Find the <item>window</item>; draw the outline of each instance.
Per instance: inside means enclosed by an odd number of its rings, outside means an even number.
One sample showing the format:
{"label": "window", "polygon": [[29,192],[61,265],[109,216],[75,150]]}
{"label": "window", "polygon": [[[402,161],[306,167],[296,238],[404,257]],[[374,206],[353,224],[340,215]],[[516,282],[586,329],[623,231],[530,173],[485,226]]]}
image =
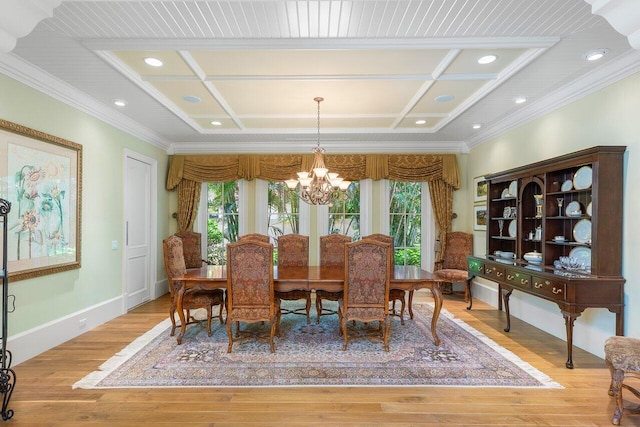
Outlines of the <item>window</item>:
{"label": "window", "polygon": [[422,211],[422,191],[423,187],[422,183],[418,183],[391,181],[389,183],[389,217],[390,235],[395,237],[395,244],[394,261],[396,265],[408,265],[421,266]]}
{"label": "window", "polygon": [[360,182],[352,182],[345,194],[341,194],[340,198],[334,202],[329,208],[329,218],[328,227],[324,234],[332,234],[336,233],[351,236],[354,241],[360,239],[361,235],[360,220],[361,220],[360,209]]}
{"label": "window", "polygon": [[226,265],[226,247],[227,243],[237,241],[239,233],[239,217],[238,213],[239,189],[237,182],[224,182],[220,183],[207,183],[207,259],[214,264],[219,265]]}
{"label": "window", "polygon": [[270,182],[268,184],[268,235],[276,242],[278,237],[284,234],[296,233],[300,233],[300,200],[294,192],[288,190],[284,182]]}

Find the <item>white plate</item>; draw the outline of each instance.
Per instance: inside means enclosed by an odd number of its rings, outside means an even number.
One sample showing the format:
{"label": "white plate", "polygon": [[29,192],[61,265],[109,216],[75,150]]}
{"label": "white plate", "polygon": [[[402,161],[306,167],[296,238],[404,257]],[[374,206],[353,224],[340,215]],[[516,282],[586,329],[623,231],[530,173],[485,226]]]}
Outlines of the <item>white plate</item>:
{"label": "white plate", "polygon": [[508,232],[510,237],[516,237],[517,233],[517,224],[516,220],[511,220],[508,227]]}
{"label": "white plate", "polygon": [[564,181],[561,187],[561,191],[568,191],[572,190],[573,186],[573,182],[571,180],[567,180],[565,181]]}
{"label": "white plate", "polygon": [[516,197],[517,195],[517,181],[515,180],[511,182],[509,186],[509,193],[512,197]]}
{"label": "white plate", "polygon": [[592,168],[589,166],[584,166],[580,168],[575,174],[573,180],[573,185],[575,189],[580,190],[587,189],[591,187],[592,181]]}
{"label": "white plate", "polygon": [[509,193],[508,188],[506,188],[502,191],[501,196],[501,198],[506,198],[510,197]]}
{"label": "white plate", "polygon": [[592,216],[592,202],[588,202],[590,203],[587,205],[586,211],[587,215]]}
{"label": "white plate", "polygon": [[569,256],[577,259],[579,263],[583,264],[585,269],[589,269],[591,266],[591,249],[583,247],[576,247],[570,251]]}
{"label": "white plate", "polygon": [[591,221],[587,219],[582,219],[575,224],[573,231],[573,236],[575,241],[581,243],[590,243],[591,239]]}
{"label": "white plate", "polygon": [[582,215],[582,209],[581,204],[577,201],[572,201],[566,206],[565,210],[565,214],[568,216],[578,216]]}

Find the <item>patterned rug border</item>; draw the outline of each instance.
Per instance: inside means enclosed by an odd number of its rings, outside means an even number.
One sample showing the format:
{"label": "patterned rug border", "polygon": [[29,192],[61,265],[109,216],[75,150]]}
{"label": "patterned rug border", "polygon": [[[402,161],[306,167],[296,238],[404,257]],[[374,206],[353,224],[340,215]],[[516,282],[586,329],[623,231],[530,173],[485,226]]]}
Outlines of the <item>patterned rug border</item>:
{"label": "patterned rug border", "polygon": [[[283,384],[253,385],[168,385],[147,386],[143,385],[131,386],[98,386],[99,383],[110,375],[161,334],[167,333],[172,324],[168,318],[164,320],[136,339],[99,366],[98,370],[92,372],[72,385],[72,389],[80,388],[85,389],[120,389],[124,388],[141,389],[166,388],[280,388],[303,387],[418,387],[484,388],[540,389],[564,389],[564,387],[544,373],[531,365],[509,350],[499,345],[494,341],[462,320],[455,317],[450,312],[443,308],[440,314],[441,319],[445,317],[459,327],[480,341],[505,359],[513,364],[539,382],[541,386],[495,385],[460,384],[458,385],[426,384],[297,384],[287,385]],[[427,305],[433,308],[433,303],[424,303],[420,305]]]}

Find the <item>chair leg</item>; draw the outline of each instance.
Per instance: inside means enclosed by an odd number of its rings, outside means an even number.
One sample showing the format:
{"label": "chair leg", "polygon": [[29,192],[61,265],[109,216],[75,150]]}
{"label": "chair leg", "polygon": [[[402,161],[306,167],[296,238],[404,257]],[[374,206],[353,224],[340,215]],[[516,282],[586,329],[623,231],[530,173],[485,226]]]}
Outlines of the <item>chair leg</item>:
{"label": "chair leg", "polygon": [[322,299],[316,295],[316,298],[315,303],[317,316],[316,319],[316,324],[319,324],[320,322],[320,318],[322,314]]}
{"label": "chair leg", "polygon": [[405,302],[404,297],[401,301],[400,317],[401,321],[401,325],[403,325],[405,324],[403,314],[404,316],[405,306]]}
{"label": "chair leg", "polygon": [[169,316],[171,320],[172,326],[171,333],[170,331],[170,336],[174,336],[175,334],[175,330],[177,327],[175,317],[176,309],[176,305],[172,302],[170,307]]}
{"label": "chair leg", "polygon": [[272,321],[270,327],[270,352],[273,353],[275,352],[274,337],[275,333],[276,335],[277,325],[276,321]]}
{"label": "chair leg", "polygon": [[620,423],[624,410],[622,395],[622,389],[623,385],[624,373],[622,370],[617,369],[613,371],[612,376],[612,380],[610,388],[610,394],[612,393],[615,400],[616,407],[614,411],[612,422],[615,425],[620,425]]}
{"label": "chair leg", "polygon": [[305,308],[306,310],[306,314],[307,324],[310,324],[310,315],[311,301],[311,297],[310,293],[308,293],[306,299],[306,304]]}
{"label": "chair leg", "polygon": [[207,332],[209,337],[213,336],[212,335],[211,325],[212,319],[213,310],[212,306],[208,306],[206,310],[207,312]]}
{"label": "chair leg", "polygon": [[347,320],[343,317],[341,323],[341,328],[344,341],[343,346],[343,351],[347,351],[348,341],[347,324]]}
{"label": "chair leg", "polygon": [[383,341],[384,347],[385,352],[389,352],[389,344],[388,344],[390,328],[390,321],[388,316],[385,316],[384,323]]}
{"label": "chair leg", "polygon": [[[233,322],[227,321],[226,326],[229,343],[227,351],[227,353],[231,353],[232,352],[233,340],[233,335],[232,328]],[[236,322],[237,326],[238,322]]]}

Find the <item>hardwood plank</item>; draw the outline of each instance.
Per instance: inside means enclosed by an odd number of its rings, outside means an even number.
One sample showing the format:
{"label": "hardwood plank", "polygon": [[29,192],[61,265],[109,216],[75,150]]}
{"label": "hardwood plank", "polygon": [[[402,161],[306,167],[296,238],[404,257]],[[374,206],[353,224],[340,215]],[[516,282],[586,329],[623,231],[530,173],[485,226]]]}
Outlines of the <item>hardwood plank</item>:
{"label": "hardwood plank", "polygon": [[[438,425],[563,426],[609,425],[615,404],[607,394],[609,373],[602,359],[576,348],[574,352],[575,369],[569,370],[564,367],[567,343],[514,318],[510,333],[503,332],[504,314],[478,301],[474,301],[474,310],[466,311],[464,300],[455,295],[445,298],[444,307],[455,315],[562,384],[566,389],[533,390],[502,388],[402,387],[341,387],[217,388],[74,390],[71,386],[141,334],[167,317],[168,298],[164,296],[15,367],[18,380],[9,407],[16,413],[7,426],[136,426],[152,424],[207,426],[259,425],[264,426],[359,425],[422,426]],[[640,416],[624,415],[622,425],[640,425]],[[421,291],[416,294],[415,301],[431,301],[429,294]]]}

